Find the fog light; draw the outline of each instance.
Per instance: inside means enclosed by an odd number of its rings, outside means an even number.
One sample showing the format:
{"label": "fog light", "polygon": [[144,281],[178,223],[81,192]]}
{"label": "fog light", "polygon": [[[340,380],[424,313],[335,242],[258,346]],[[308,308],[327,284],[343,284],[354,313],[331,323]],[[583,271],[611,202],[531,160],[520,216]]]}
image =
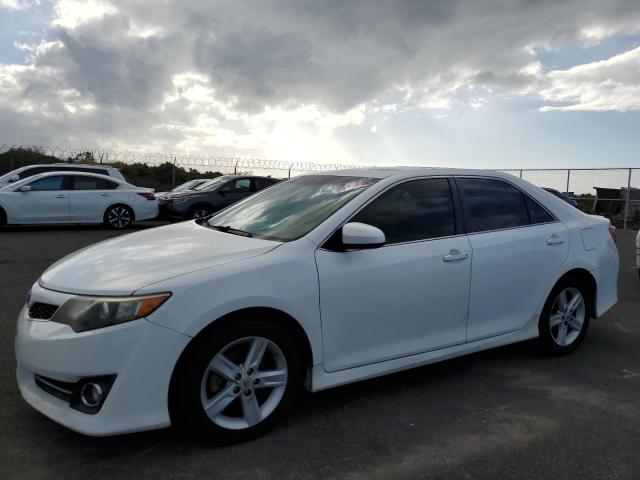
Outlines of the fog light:
{"label": "fog light", "polygon": [[82,403],[86,406],[90,408],[94,408],[98,407],[101,403],[104,396],[104,392],[100,384],[90,382],[83,385],[80,390],[80,399]]}

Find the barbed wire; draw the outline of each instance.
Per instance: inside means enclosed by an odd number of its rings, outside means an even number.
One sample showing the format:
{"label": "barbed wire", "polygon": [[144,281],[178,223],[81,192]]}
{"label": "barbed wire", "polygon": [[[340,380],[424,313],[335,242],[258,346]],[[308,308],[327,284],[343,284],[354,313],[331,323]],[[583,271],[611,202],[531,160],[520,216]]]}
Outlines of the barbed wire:
{"label": "barbed wire", "polygon": [[356,168],[356,165],[336,164],[324,164],[308,162],[295,162],[279,160],[228,156],[215,156],[200,154],[118,151],[106,150],[94,148],[79,148],[53,147],[0,144],[0,153],[4,153],[12,150],[31,151],[63,160],[85,160],[90,158],[97,163],[142,163],[150,165],[169,163],[184,167],[201,167],[231,169],[285,170],[306,171],[324,171]]}

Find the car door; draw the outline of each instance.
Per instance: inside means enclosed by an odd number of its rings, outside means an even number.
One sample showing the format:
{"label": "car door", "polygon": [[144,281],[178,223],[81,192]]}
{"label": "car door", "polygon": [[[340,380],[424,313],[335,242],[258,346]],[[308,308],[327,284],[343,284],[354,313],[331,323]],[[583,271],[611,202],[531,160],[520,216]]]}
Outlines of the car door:
{"label": "car door", "polygon": [[252,189],[251,180],[250,178],[236,178],[227,183],[219,188],[218,193],[218,201],[220,208],[224,208],[237,202],[253,193]]}
{"label": "car door", "polygon": [[467,334],[468,342],[522,329],[538,313],[537,308],[568,253],[569,236],[566,227],[529,196],[508,182],[496,178],[455,178],[462,199],[469,238],[473,252],[468,327]]}
{"label": "car door", "polygon": [[12,209],[11,216],[17,223],[61,223],[69,221],[69,196],[68,177],[63,175],[56,175],[37,179],[25,185],[29,187],[30,191],[14,191],[10,200]]}
{"label": "car door", "polygon": [[82,221],[101,222],[108,206],[114,202],[116,193],[115,190],[118,186],[117,182],[112,182],[102,178],[88,175],[72,175],[69,204],[70,216],[73,221]]}
{"label": "car door", "polygon": [[468,238],[463,233],[454,208],[454,200],[448,178],[430,178],[407,181],[392,187],[380,195],[362,209],[350,221],[374,225],[385,233],[387,242],[382,248],[346,251],[335,251],[325,246],[316,252],[319,282],[325,369],[335,371],[460,344],[466,342],[466,324],[471,266],[471,251]]}

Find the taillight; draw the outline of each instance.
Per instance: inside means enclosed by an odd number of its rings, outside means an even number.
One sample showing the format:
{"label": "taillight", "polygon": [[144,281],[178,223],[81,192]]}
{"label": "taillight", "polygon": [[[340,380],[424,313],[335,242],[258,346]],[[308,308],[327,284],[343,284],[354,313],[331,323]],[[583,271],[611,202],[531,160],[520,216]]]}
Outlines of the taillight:
{"label": "taillight", "polygon": [[617,243],[617,229],[615,226],[609,225],[608,229],[614,243]]}
{"label": "taillight", "polygon": [[143,197],[148,200],[152,201],[156,199],[154,193],[150,192],[137,192],[137,194]]}

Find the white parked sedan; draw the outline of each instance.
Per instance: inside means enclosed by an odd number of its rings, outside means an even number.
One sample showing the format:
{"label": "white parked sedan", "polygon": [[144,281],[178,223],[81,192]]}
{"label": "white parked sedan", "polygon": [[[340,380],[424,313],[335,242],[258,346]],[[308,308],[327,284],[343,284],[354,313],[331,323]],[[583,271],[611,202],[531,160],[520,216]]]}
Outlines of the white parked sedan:
{"label": "white parked sedan", "polygon": [[441,169],[375,169],[343,171],[298,177],[255,194],[206,220],[185,222],[112,239],[71,255],[49,268],[33,286],[18,322],[16,345],[18,385],[26,401],[42,413],[73,430],[92,435],[108,435],[175,425],[185,426],[223,442],[241,441],[265,431],[288,410],[300,386],[315,391],[536,337],[544,350],[554,355],[568,354],[583,341],[590,318],[602,316],[617,300],[618,254],[608,220],[589,216],[531,184],[505,174],[485,171]]}
{"label": "white parked sedan", "polygon": [[152,190],[138,187],[104,175],[66,171],[59,171],[36,175],[14,183],[7,187],[0,189],[0,226],[7,224],[80,224],[103,223],[111,228],[120,229],[129,227],[134,220],[154,219],[158,214],[158,202]]}

